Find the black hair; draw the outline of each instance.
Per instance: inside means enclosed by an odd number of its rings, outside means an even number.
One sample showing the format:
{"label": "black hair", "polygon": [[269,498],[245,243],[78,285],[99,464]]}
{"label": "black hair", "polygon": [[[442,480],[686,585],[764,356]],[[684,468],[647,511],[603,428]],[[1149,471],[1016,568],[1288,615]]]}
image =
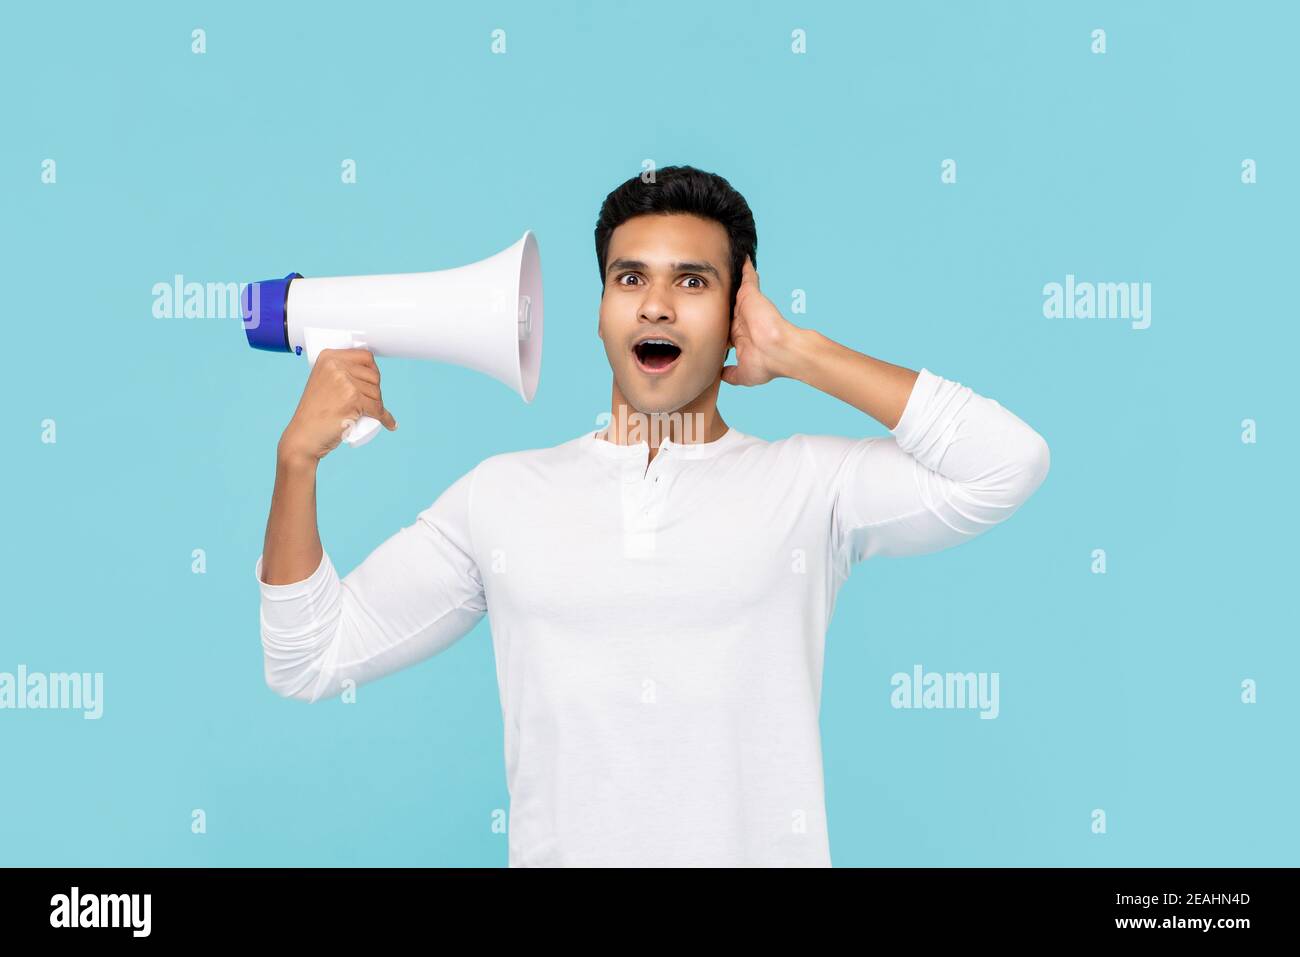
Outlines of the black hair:
{"label": "black hair", "polygon": [[653,171],[653,182],[645,182],[640,175],[632,177],[608,194],[601,206],[595,231],[596,252],[603,289],[609,240],[615,228],[636,215],[687,213],[716,221],[723,226],[729,236],[731,280],[730,303],[733,312],[747,254],[757,268],[757,235],[752,212],[744,197],[723,177],[688,166],[667,166]]}

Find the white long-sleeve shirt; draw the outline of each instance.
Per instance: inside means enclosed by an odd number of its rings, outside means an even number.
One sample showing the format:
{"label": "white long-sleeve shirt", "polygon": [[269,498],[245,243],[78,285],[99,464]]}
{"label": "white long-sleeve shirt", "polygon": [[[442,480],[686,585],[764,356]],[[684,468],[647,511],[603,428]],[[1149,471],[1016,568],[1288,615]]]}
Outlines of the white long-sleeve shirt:
{"label": "white long-sleeve shirt", "polygon": [[1045,479],[1049,446],[1038,433],[994,400],[923,368],[892,436],[853,438],[801,434],[770,442],[732,429],[713,442],[678,444],[666,439],[647,468],[648,445],[615,445],[592,430],[554,447],[493,455],[465,474],[340,581],[327,552],[309,579],[269,586],[257,562],[266,681],[278,694],[312,702],[339,694],[346,678],[359,685],[437,654],[488,615],[498,677],[509,795],[509,866],[830,866],[819,720],[825,632],[841,585],[855,563],[870,557],[923,554],[960,544],[1010,516]]}

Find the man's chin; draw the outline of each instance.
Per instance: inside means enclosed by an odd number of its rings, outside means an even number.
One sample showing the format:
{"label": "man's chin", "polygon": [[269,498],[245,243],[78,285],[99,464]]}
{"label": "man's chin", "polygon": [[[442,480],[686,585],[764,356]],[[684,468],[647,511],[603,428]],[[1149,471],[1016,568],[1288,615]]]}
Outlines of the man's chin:
{"label": "man's chin", "polygon": [[629,398],[628,403],[628,413],[641,415],[646,417],[671,415],[680,412],[687,403],[685,401],[679,402],[666,403],[660,399],[639,404],[633,399]]}

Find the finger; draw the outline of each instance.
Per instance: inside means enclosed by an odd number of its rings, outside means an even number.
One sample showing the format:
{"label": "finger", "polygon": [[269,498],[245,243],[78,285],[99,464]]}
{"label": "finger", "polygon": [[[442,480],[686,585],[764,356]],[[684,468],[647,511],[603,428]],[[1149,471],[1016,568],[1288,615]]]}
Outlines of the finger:
{"label": "finger", "polygon": [[381,380],[380,374],[376,366],[371,366],[358,363],[350,363],[347,370],[353,378],[362,381],[375,385],[379,385]]}
{"label": "finger", "polygon": [[363,397],[359,403],[358,415],[366,415],[375,418],[391,430],[396,429],[397,425],[395,419],[380,400],[367,397]]}
{"label": "finger", "polygon": [[346,349],[322,350],[322,354],[327,351],[334,352],[338,358],[345,361],[351,366],[371,367],[377,369],[374,355],[370,350],[362,348],[349,348]]}
{"label": "finger", "polygon": [[367,410],[367,414],[378,420],[387,428],[391,431],[397,429],[397,424],[395,419],[389,410],[383,405],[382,401],[374,401],[372,400]]}
{"label": "finger", "polygon": [[355,369],[371,368],[378,372],[372,354],[365,350],[357,349],[346,349],[329,348],[320,350],[314,365],[332,367],[336,366],[349,372]]}

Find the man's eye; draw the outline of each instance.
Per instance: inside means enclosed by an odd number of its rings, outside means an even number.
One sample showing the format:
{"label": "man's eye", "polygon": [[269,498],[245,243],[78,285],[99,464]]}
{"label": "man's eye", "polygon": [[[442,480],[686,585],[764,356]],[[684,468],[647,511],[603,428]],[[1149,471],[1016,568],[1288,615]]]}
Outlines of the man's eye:
{"label": "man's eye", "polygon": [[[631,285],[623,280],[627,279],[640,279],[636,273],[625,273],[619,275],[616,279],[616,283],[622,285]],[[698,282],[700,284],[689,288],[699,289],[706,288],[707,284],[701,277],[692,275],[685,277],[685,280]]]}

